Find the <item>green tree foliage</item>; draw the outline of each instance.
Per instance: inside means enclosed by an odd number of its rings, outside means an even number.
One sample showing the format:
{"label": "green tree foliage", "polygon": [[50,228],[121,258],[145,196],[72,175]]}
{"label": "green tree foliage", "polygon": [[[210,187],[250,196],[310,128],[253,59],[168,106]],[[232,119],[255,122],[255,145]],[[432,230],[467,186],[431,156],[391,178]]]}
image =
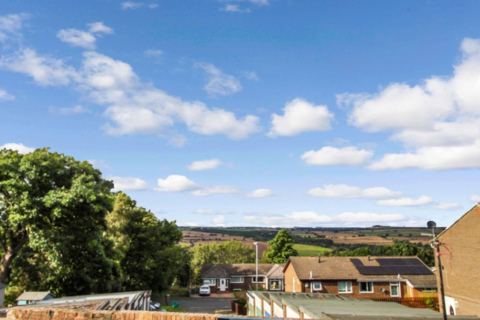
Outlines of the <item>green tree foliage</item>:
{"label": "green tree foliage", "polygon": [[12,150],[0,149],[0,246],[2,253],[0,281],[6,283],[14,281],[21,284],[31,290],[39,289],[48,290],[57,295],[111,291],[118,287],[119,272],[110,256],[113,245],[102,236],[106,229],[106,212],[111,209],[110,190],[113,186],[112,182],[103,179],[100,171],[94,168],[87,162],[78,162],[72,157],[50,152],[46,148],[24,155]]}
{"label": "green tree foliage", "polygon": [[271,251],[267,255],[268,260],[272,263],[277,263],[281,264],[286,262],[290,256],[297,256],[298,252],[293,248],[293,243],[292,238],[287,230],[283,229],[278,232],[275,238],[268,243],[271,245]]}
{"label": "green tree foliage", "polygon": [[248,263],[255,263],[255,249],[245,245],[238,241],[233,240],[231,241],[226,241],[219,244],[215,243],[194,246],[191,250],[193,255],[191,263],[192,271],[192,278],[194,283],[199,283],[201,269],[204,264],[225,264]]}
{"label": "green tree foliage", "polygon": [[416,256],[420,258],[426,265],[431,266],[435,266],[434,258],[434,254],[433,250],[428,248],[424,248],[420,246],[415,245],[407,241],[401,241],[395,240],[393,245],[389,246],[370,246],[360,247],[353,250],[343,250],[345,251],[334,250],[330,252],[325,252],[325,256],[366,256],[370,255],[375,256]]}
{"label": "green tree foliage", "polygon": [[120,191],[115,197],[114,208],[108,215],[107,219],[109,228],[107,234],[114,241],[117,254],[117,260],[123,273],[122,290],[131,290],[150,289],[156,291],[160,291],[171,285],[180,269],[188,264],[189,256],[187,250],[177,245],[182,237],[181,231],[177,228],[176,223],[157,219],[153,213],[141,207],[137,207],[136,202]]}

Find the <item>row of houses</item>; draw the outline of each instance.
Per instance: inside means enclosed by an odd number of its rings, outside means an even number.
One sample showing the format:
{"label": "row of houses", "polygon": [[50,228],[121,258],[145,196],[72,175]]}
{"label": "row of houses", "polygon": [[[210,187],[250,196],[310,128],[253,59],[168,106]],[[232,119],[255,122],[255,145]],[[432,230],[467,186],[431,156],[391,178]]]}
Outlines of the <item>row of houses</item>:
{"label": "row of houses", "polygon": [[[325,294],[331,294],[361,299],[380,298],[422,298],[437,297],[440,302],[440,308],[450,315],[480,316],[480,204],[477,204],[451,226],[438,235],[431,243],[436,251],[435,268],[430,268],[416,257],[291,257],[285,265],[260,264],[257,279],[255,264],[205,265],[201,275],[203,284],[210,286],[212,292],[242,291],[255,289],[257,284],[260,289],[270,292]],[[443,303],[440,289],[442,283],[445,296],[445,306]]]}
{"label": "row of houses", "polygon": [[202,280],[204,285],[209,285],[212,292],[226,292],[256,289],[257,281],[260,290],[300,293],[308,292],[313,293],[348,295],[357,298],[414,297],[437,297],[437,286],[436,277],[432,270],[416,257],[291,257],[285,265],[258,264],[258,280],[256,276],[256,264],[237,264],[205,265],[202,271]]}

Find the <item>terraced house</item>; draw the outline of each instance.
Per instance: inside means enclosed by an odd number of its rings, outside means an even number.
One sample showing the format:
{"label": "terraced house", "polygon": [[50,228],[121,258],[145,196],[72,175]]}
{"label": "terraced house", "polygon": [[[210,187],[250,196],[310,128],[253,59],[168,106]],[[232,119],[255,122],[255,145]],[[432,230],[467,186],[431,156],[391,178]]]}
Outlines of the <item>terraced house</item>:
{"label": "terraced house", "polygon": [[258,264],[258,280],[256,277],[256,264],[206,264],[202,266],[201,275],[202,285],[209,285],[212,293],[221,292],[226,292],[250,290],[256,288],[258,281],[258,288],[273,291],[283,291],[284,287],[283,274],[283,265],[275,264]]}
{"label": "terraced house", "polygon": [[437,297],[437,284],[436,277],[429,267],[416,257],[290,257],[284,268],[285,284],[285,292],[299,292],[326,293],[342,295],[348,295],[355,298],[373,298],[400,297],[404,298],[411,297]]}

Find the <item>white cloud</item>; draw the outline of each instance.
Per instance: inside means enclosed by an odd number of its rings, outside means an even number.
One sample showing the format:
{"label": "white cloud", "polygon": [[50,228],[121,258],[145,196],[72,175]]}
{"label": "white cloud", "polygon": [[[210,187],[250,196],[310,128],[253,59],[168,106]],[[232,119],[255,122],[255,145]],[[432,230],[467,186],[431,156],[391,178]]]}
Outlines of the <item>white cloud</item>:
{"label": "white cloud", "polygon": [[70,84],[73,79],[78,79],[78,75],[74,68],[70,66],[66,66],[63,60],[50,57],[37,55],[36,51],[31,49],[26,48],[18,51],[14,56],[8,57],[2,56],[0,60],[0,68],[6,69],[17,72],[26,74],[32,77],[37,84],[44,86],[54,85],[55,86],[66,85]]}
{"label": "white cloud", "polygon": [[62,29],[57,33],[57,37],[62,41],[68,43],[73,46],[77,47],[81,47],[90,50],[94,50],[96,46],[95,44],[96,40],[95,36],[91,33],[75,29]]}
{"label": "white cloud", "polygon": [[76,105],[76,106],[69,108],[60,108],[50,107],[48,111],[54,114],[65,115],[79,114],[84,113],[91,113],[91,112],[88,108],[81,105]]}
{"label": "white cloud", "polygon": [[24,20],[29,19],[30,15],[28,14],[8,14],[10,15],[0,16],[0,41],[4,44],[7,39],[12,38],[20,39],[23,37],[19,31],[22,27]]}
{"label": "white cloud", "polygon": [[103,22],[94,22],[86,25],[89,27],[89,32],[75,29],[62,29],[57,33],[57,37],[62,41],[68,43],[72,46],[77,47],[81,47],[88,50],[94,50],[96,47],[96,38],[94,34],[104,33],[105,34],[113,34],[113,29],[104,25]]}
{"label": "white cloud", "polygon": [[113,29],[109,27],[104,25],[103,22],[93,22],[86,25],[89,27],[89,32],[92,33],[96,33],[113,34],[114,32],[114,30]]}
{"label": "white cloud", "polygon": [[301,157],[306,163],[310,165],[327,166],[358,166],[366,164],[371,157],[373,156],[373,152],[368,151],[363,149],[358,149],[355,147],[349,147],[339,148],[331,147],[327,146],[317,151],[312,150],[304,153]]}
{"label": "white cloud", "polygon": [[329,112],[327,106],[321,105],[316,106],[300,98],[298,98],[286,103],[283,116],[272,114],[272,127],[268,135],[271,136],[291,136],[310,131],[326,131],[331,130],[330,122],[333,118],[333,114]]}
{"label": "white cloud", "polygon": [[190,180],[186,176],[178,175],[171,175],[164,179],[158,179],[158,184],[159,188],[155,188],[155,190],[165,192],[182,192],[189,191],[201,188],[198,184]]}
{"label": "white cloud", "polygon": [[274,196],[276,195],[274,192],[269,189],[258,189],[248,194],[247,193],[246,197],[251,198],[262,198]]}
{"label": "white cloud", "polygon": [[125,191],[144,190],[148,189],[148,185],[145,181],[138,178],[130,177],[122,177],[116,176],[108,178],[114,181],[114,191]]}
{"label": "white cloud", "polygon": [[21,154],[26,154],[35,151],[35,149],[33,148],[27,147],[24,145],[20,143],[8,143],[1,146],[0,145],[0,150],[4,149],[11,150],[15,150],[19,152]]}
{"label": "white cloud", "polygon": [[415,168],[430,170],[444,170],[480,167],[480,40],[465,38],[461,45],[462,57],[454,67],[453,75],[446,77],[431,76],[418,85],[412,86],[402,83],[392,83],[375,94],[345,94],[337,96],[338,103],[352,108],[349,121],[353,125],[370,132],[383,130],[392,131],[391,139],[400,142],[407,148],[408,152],[387,154],[379,160],[373,163],[369,168],[375,170]]}
{"label": "white cloud", "polygon": [[15,100],[15,96],[11,94],[9,94],[6,90],[2,89],[0,89],[0,100]]}
{"label": "white cloud", "polygon": [[154,59],[157,60],[162,56],[163,56],[164,52],[162,50],[156,49],[150,49],[145,51],[144,50],[144,55],[148,58]]}
{"label": "white cloud", "polygon": [[217,226],[225,226],[227,222],[227,221],[224,215],[216,215],[212,220],[213,224]]}
{"label": "white cloud", "polygon": [[[63,60],[39,55],[32,49],[22,49],[14,55],[7,57],[3,56],[0,60],[0,68],[27,74],[33,78],[38,85],[52,85],[56,86],[73,84],[75,89],[83,93],[87,99],[92,102],[106,107],[104,114],[109,120],[103,127],[107,134],[114,135],[143,134],[154,134],[168,138],[172,135],[179,137],[171,127],[178,122],[184,123],[190,131],[205,135],[211,135],[222,134],[231,139],[243,139],[260,130],[259,117],[248,115],[243,118],[236,118],[234,113],[221,109],[207,107],[204,103],[196,101],[186,102],[178,98],[170,96],[163,91],[156,88],[151,84],[142,83],[129,64],[92,51],[84,52],[82,64],[79,70],[65,64]],[[181,142],[185,142],[184,137]]]}
{"label": "white cloud", "polygon": [[269,0],[219,0],[217,1],[224,2],[249,2],[253,4],[259,5],[260,6],[265,5],[269,5]]}
{"label": "white cloud", "polygon": [[242,9],[237,5],[226,4],[224,8],[220,10],[223,10],[221,11],[232,12],[246,13],[250,12],[250,9]]}
{"label": "white cloud", "polygon": [[333,215],[327,215],[321,214],[311,211],[303,211],[301,212],[294,212],[290,214],[280,215],[245,215],[243,220],[249,224],[262,225],[273,227],[314,226],[325,224],[339,223],[351,225],[361,223],[367,223],[371,224],[378,223],[405,221],[405,216],[398,214],[385,214],[367,213],[361,212],[357,213],[349,212]]}
{"label": "white cloud", "polygon": [[336,216],[335,219],[341,221],[349,223],[369,223],[388,222],[403,221],[406,217],[401,214],[387,214],[367,213],[361,212],[357,213],[347,212],[346,213],[342,213]]}
{"label": "white cloud", "polygon": [[106,169],[110,168],[108,164],[104,163],[106,162],[102,160],[89,159],[91,160],[87,160],[92,166],[98,169]]}
{"label": "white cloud", "polygon": [[246,71],[242,72],[243,75],[246,79],[250,80],[259,81],[259,77],[258,76],[255,72],[251,71]]}
{"label": "white cloud", "polygon": [[241,191],[234,187],[228,186],[214,186],[216,187],[205,188],[196,190],[190,193],[194,196],[208,196],[216,194],[234,194],[241,193],[239,192]]}
{"label": "white cloud", "polygon": [[218,214],[218,212],[213,210],[205,209],[198,209],[200,210],[196,210],[195,213],[203,215],[213,215]]}
{"label": "white cloud", "polygon": [[211,96],[224,95],[224,96],[233,94],[242,90],[242,87],[239,80],[232,76],[224,73],[212,64],[208,63],[195,63],[195,67],[200,68],[207,73],[209,82],[204,86],[204,90],[208,92]]}
{"label": "white cloud", "polygon": [[363,198],[372,199],[393,198],[401,196],[402,192],[395,192],[383,187],[376,187],[363,189],[356,187],[345,185],[325,185],[323,189],[321,188],[314,188],[308,191],[308,194],[315,197],[336,198]]}
{"label": "white cloud", "polygon": [[478,202],[476,203],[480,202],[480,196],[473,195],[470,197],[470,201],[473,202]]}
{"label": "white cloud", "polygon": [[434,200],[429,197],[425,196],[422,196],[417,199],[413,199],[405,197],[403,197],[398,199],[394,199],[382,200],[376,202],[376,205],[382,206],[395,207],[403,207],[420,206],[424,206],[432,203],[433,201]]}
{"label": "white cloud", "polygon": [[193,161],[191,164],[187,166],[187,169],[194,171],[211,170],[217,168],[223,164],[219,159],[211,159],[209,160]]}
{"label": "white cloud", "polygon": [[443,210],[450,210],[461,209],[462,207],[460,204],[456,203],[437,203],[432,206],[436,209]]}
{"label": "white cloud", "polygon": [[146,6],[147,7],[151,9],[157,8],[158,6],[158,4],[147,4],[139,2],[127,1],[125,2],[123,2],[119,5],[121,5],[121,9],[125,10],[128,9],[135,9]]}

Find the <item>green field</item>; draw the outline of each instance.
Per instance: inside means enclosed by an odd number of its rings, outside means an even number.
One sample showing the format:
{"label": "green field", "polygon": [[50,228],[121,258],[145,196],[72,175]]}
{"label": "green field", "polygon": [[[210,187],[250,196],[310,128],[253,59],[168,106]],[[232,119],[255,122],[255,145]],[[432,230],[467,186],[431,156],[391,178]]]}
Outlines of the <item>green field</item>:
{"label": "green field", "polygon": [[294,244],[292,247],[298,251],[299,256],[318,256],[318,255],[327,251],[331,251],[331,249],[321,247],[317,246],[301,244]]}

